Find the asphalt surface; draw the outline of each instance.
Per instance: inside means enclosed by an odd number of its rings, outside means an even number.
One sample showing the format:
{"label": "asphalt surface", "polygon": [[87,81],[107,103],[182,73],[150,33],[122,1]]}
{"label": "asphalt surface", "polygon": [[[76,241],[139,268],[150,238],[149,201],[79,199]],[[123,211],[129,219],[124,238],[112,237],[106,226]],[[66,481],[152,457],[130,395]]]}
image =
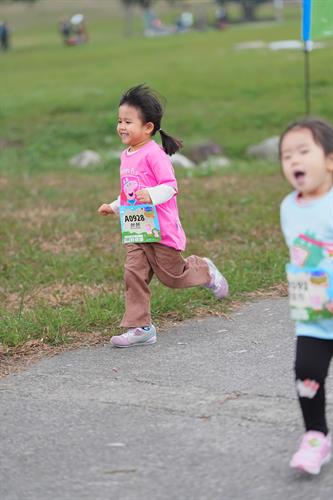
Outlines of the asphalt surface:
{"label": "asphalt surface", "polygon": [[[294,345],[293,326],[289,319],[286,299],[270,299],[246,305],[234,314],[232,320],[210,318],[181,324],[160,333],[156,345],[126,349],[117,349],[107,345],[76,350],[45,359],[18,374],[11,375],[0,380],[0,500],[303,500],[333,500],[333,462],[325,467],[319,476],[309,476],[290,470],[288,463],[299,442],[303,429],[300,413],[294,392],[293,371]],[[327,382],[328,398],[328,422],[333,424],[332,379]]]}

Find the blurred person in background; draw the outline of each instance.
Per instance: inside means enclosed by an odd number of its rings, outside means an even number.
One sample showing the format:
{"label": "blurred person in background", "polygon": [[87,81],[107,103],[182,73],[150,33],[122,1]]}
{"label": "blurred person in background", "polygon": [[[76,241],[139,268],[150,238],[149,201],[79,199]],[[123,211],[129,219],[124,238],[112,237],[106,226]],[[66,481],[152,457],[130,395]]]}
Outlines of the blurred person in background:
{"label": "blurred person in background", "polygon": [[0,48],[5,51],[9,49],[9,43],[10,33],[8,25],[6,21],[0,21]]}
{"label": "blurred person in background", "polygon": [[69,46],[78,45],[88,42],[88,34],[86,26],[84,20],[84,16],[81,14],[76,14],[69,19],[65,18],[61,19],[59,23],[59,31],[63,37],[64,43]]}

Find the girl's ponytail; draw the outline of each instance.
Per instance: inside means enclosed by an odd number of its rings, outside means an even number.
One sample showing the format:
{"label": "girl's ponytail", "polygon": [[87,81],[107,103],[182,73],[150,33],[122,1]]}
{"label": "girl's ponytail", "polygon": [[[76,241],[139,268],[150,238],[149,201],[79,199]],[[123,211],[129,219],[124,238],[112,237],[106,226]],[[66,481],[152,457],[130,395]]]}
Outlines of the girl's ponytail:
{"label": "girl's ponytail", "polygon": [[182,146],[183,145],[182,141],[167,134],[164,130],[160,129],[159,130],[160,134],[163,148],[166,153],[171,156],[172,155],[178,151]]}

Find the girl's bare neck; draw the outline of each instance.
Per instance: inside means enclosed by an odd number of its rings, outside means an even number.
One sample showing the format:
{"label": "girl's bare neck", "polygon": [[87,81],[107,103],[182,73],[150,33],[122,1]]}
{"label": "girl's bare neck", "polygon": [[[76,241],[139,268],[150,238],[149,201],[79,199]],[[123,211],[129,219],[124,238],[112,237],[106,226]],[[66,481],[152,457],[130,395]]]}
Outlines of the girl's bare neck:
{"label": "girl's bare neck", "polygon": [[136,151],[141,148],[146,144],[152,140],[151,137],[147,139],[134,145],[130,145],[128,149],[128,152],[132,152]]}

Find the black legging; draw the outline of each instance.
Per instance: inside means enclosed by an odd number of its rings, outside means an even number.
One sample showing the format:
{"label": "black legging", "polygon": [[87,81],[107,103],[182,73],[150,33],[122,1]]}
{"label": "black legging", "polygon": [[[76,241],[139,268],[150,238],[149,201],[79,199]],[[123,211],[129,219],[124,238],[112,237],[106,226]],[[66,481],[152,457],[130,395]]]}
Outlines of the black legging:
{"label": "black legging", "polygon": [[297,341],[295,367],[296,381],[299,384],[306,380],[316,381],[319,385],[317,392],[313,398],[298,396],[303,416],[306,431],[313,430],[322,432],[326,435],[328,431],[326,420],[325,387],[325,382],[328,372],[330,362],[333,355],[333,340],[324,340],[311,337],[299,336]]}

